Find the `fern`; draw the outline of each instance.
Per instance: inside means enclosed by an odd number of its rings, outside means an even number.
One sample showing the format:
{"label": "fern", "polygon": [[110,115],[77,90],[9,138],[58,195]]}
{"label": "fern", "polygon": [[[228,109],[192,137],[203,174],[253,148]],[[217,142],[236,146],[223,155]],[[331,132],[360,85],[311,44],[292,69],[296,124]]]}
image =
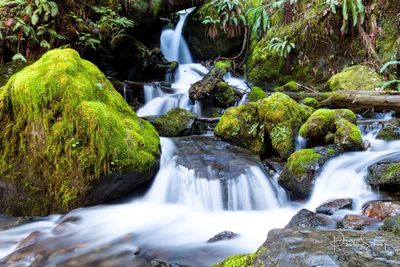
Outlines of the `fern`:
{"label": "fern", "polygon": [[287,58],[291,52],[295,49],[295,44],[290,42],[288,39],[288,36],[286,36],[282,39],[278,37],[275,37],[270,40],[270,42],[267,47],[268,50],[278,53],[281,57]]}
{"label": "fern", "polygon": [[254,8],[250,8],[246,13],[247,18],[250,28],[251,26],[252,32],[253,34],[257,34],[259,36],[264,35],[270,27],[270,18],[268,13],[265,7],[263,6],[259,6]]}
{"label": "fern", "polygon": [[386,63],[381,67],[380,72],[380,73],[384,73],[387,68],[393,65],[400,65],[400,61],[390,61]]}

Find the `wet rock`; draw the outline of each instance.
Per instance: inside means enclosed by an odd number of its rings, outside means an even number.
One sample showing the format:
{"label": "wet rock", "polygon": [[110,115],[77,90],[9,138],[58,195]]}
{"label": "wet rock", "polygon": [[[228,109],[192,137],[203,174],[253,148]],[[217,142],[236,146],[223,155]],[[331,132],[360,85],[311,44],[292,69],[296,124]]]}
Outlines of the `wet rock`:
{"label": "wet rock", "polygon": [[211,136],[191,136],[189,137],[183,137],[174,139],[176,145],[178,150],[176,157],[176,161],[178,164],[190,169],[194,170],[199,177],[205,178],[210,180],[215,179],[227,179],[238,176],[245,173],[249,166],[254,166],[261,165],[259,158],[248,150],[238,147],[237,147],[225,142],[217,140]]}
{"label": "wet rock", "polygon": [[379,220],[383,220],[388,217],[396,216],[396,215],[400,214],[400,202],[396,201],[376,201],[368,203],[367,203],[364,208],[362,214],[370,218],[374,218]]}
{"label": "wet rock", "polygon": [[156,129],[160,136],[173,137],[185,136],[195,134],[195,127],[194,123],[197,116],[189,111],[180,108],[176,108],[163,115],[159,116],[148,116],[144,118],[149,121]]}
{"label": "wet rock", "polygon": [[214,243],[220,241],[228,240],[238,238],[240,235],[230,231],[224,231],[216,235],[207,241],[207,243]]}
{"label": "wet rock", "polygon": [[308,230],[296,228],[287,228],[271,230],[266,241],[258,250],[254,261],[254,265],[273,266],[293,267],[300,266],[368,266],[372,267],[381,266],[388,266],[388,261],[392,264],[400,264],[400,255],[396,252],[400,250],[400,238],[388,233],[382,232],[342,231],[338,231]]}
{"label": "wet rock", "polygon": [[316,177],[320,172],[324,164],[330,159],[344,152],[342,146],[332,145],[331,146],[321,147],[316,147],[312,149],[303,149],[297,151],[290,156],[278,180],[279,184],[286,190],[287,190],[291,198],[297,200],[303,200],[309,197],[313,189]]}
{"label": "wet rock", "polygon": [[181,265],[174,263],[172,263],[172,264],[165,261],[160,260],[156,259],[152,260],[151,259],[150,266],[153,267],[177,267],[181,266]]}
{"label": "wet rock", "polygon": [[343,219],[342,221],[338,222],[337,227],[338,228],[342,229],[355,230],[363,230],[370,225],[377,222],[376,221],[376,220],[363,216],[357,215],[346,215]]}
{"label": "wet rock", "polygon": [[378,162],[368,167],[368,174],[365,179],[367,183],[373,187],[383,191],[396,192],[400,189],[400,162]]}
{"label": "wet rock", "polygon": [[379,139],[387,141],[395,141],[400,140],[400,128],[399,126],[391,125],[390,124],[385,126],[378,132],[377,139]]}
{"label": "wet rock", "polygon": [[399,236],[400,234],[400,215],[396,215],[398,216],[395,216],[388,218],[385,219],[383,224],[381,228],[381,230],[394,233],[395,234]]}
{"label": "wet rock", "polygon": [[306,209],[302,209],[295,215],[285,227],[286,228],[295,227],[308,228],[312,229],[320,227],[325,225],[326,223],[322,218],[315,213]]}
{"label": "wet rock", "polygon": [[38,219],[37,217],[11,217],[3,215],[0,214],[0,231],[3,231],[14,228],[23,224],[29,223]]}
{"label": "wet rock", "polygon": [[316,208],[316,212],[319,213],[330,215],[334,214],[336,212],[341,209],[350,209],[350,211],[353,207],[353,200],[349,198],[345,198],[347,199],[339,199],[331,201],[324,203],[318,207]]}

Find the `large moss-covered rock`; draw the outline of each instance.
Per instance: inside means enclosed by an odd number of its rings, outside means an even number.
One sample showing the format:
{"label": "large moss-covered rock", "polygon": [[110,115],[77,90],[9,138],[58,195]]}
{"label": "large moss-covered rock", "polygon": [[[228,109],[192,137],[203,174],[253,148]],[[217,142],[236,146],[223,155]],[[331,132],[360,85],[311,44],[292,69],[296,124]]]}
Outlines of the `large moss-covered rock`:
{"label": "large moss-covered rock", "polygon": [[400,123],[398,119],[394,118],[395,119],[391,119],[389,122],[385,123],[384,127],[380,130],[377,136],[377,139],[379,139],[387,141],[395,141],[400,140]]}
{"label": "large moss-covered rock", "polygon": [[395,163],[391,162],[379,162],[372,165],[368,168],[368,174],[366,178],[366,182],[370,185],[383,191],[388,191],[397,192],[400,187],[400,162]]}
{"label": "large moss-covered rock", "polygon": [[263,99],[268,96],[267,95],[267,94],[262,88],[258,87],[253,87],[249,93],[248,96],[248,100],[251,102],[255,102],[259,100]]}
{"label": "large moss-covered rock", "polygon": [[341,72],[331,77],[327,83],[328,89],[332,91],[343,90],[373,90],[380,87],[382,80],[381,76],[369,67],[361,65],[357,65],[345,69]]}
{"label": "large moss-covered rock", "polygon": [[269,97],[257,102],[251,102],[236,108],[231,108],[222,116],[220,121],[215,130],[216,134],[239,145],[248,148],[262,156],[267,152],[270,154],[277,154],[286,160],[294,151],[295,147],[295,138],[297,137],[298,131],[302,123],[306,121],[311,114],[313,110],[312,108],[299,104],[283,93],[274,93]]}
{"label": "large moss-covered rock", "polygon": [[286,159],[295,151],[295,138],[297,137],[299,128],[308,118],[312,114],[313,110],[312,108],[299,104],[283,93],[274,93],[269,97],[262,100],[259,105],[259,117],[264,126],[264,128],[268,133],[272,143],[272,147],[282,158]]}
{"label": "large moss-covered rock", "polygon": [[289,158],[279,178],[279,183],[289,194],[291,198],[296,200],[300,199],[302,200],[308,198],[312,192],[315,181],[323,166],[328,160],[345,151],[339,146],[330,145],[332,146],[320,147],[316,147],[312,149],[304,149],[294,152]]}
{"label": "large moss-covered rock", "polygon": [[190,135],[195,133],[195,120],[197,116],[189,111],[180,108],[176,108],[163,115],[159,116],[150,116],[146,118],[156,129],[160,136],[173,137],[183,136]]}
{"label": "large moss-covered rock", "polygon": [[264,139],[264,131],[258,115],[259,105],[256,103],[251,102],[240,106],[231,108],[226,111],[221,118],[215,129],[215,134],[233,143],[241,146],[261,155],[265,152]]}
{"label": "large moss-covered rock", "polygon": [[328,109],[319,109],[314,112],[302,126],[300,129],[300,135],[308,140],[313,145],[341,144],[345,148],[349,150],[358,150],[362,149],[363,144],[361,132],[357,126],[353,123],[356,123],[356,116],[352,111],[345,109],[330,110]]}
{"label": "large moss-covered rock", "polygon": [[48,52],[39,60],[13,76],[4,87],[0,88],[0,211],[16,215],[44,215],[56,212],[64,212],[80,206],[94,204],[119,197],[153,176],[158,168],[159,148],[159,136],[151,124],[139,118],[127,104],[101,72],[91,63],[80,58],[78,53],[71,49],[57,49]]}

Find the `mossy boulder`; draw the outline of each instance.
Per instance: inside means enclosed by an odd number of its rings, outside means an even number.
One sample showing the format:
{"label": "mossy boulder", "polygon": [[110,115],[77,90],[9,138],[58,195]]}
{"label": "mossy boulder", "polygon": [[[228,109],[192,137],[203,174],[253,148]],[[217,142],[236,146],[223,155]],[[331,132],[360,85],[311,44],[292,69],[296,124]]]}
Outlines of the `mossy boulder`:
{"label": "mossy boulder", "polygon": [[279,178],[279,184],[285,189],[286,189],[292,199],[297,200],[303,200],[308,198],[312,192],[316,177],[317,177],[326,161],[327,161],[345,151],[340,146],[330,145],[332,146],[316,147],[312,149],[304,149],[294,152],[289,158]]}
{"label": "mossy boulder", "polygon": [[289,81],[289,82],[285,84],[282,86],[277,87],[272,90],[275,92],[300,92],[301,90],[301,85],[298,83],[294,81]]}
{"label": "mossy boulder", "polygon": [[395,141],[400,140],[400,124],[398,120],[397,119],[393,119],[384,125],[384,126],[379,132],[377,136],[377,139],[388,141]]}
{"label": "mossy boulder", "polygon": [[313,145],[317,145],[340,144],[349,150],[358,150],[362,149],[363,144],[361,132],[357,126],[353,123],[356,123],[356,116],[352,111],[345,109],[329,110],[331,109],[319,109],[314,112],[302,126],[300,129],[300,135],[308,140]]}
{"label": "mossy boulder", "polygon": [[398,215],[396,216],[390,217],[385,219],[383,225],[382,225],[380,230],[393,233],[394,234],[399,236],[400,234],[400,215]]}
{"label": "mossy boulder", "polygon": [[312,108],[299,104],[283,93],[276,93],[257,102],[251,102],[242,106],[230,109],[222,116],[220,121],[215,129],[215,134],[238,145],[248,148],[264,157],[265,153],[278,155],[286,160],[294,151],[295,147],[295,139],[298,135],[298,131],[301,125],[313,112]]}
{"label": "mossy boulder", "polygon": [[357,65],[350,67],[346,68],[341,72],[331,77],[327,82],[327,86],[330,91],[347,90],[373,90],[379,88],[383,80],[381,76],[374,70],[366,66],[362,65]]}
{"label": "mossy boulder", "polygon": [[214,130],[216,135],[237,145],[241,146],[261,155],[265,152],[264,139],[264,131],[258,115],[259,106],[258,103],[251,102],[237,107],[230,108],[225,112]]}
{"label": "mossy boulder", "polygon": [[263,99],[267,97],[267,94],[262,88],[258,87],[252,87],[252,88],[248,95],[248,100],[251,102],[255,102],[259,100]]}
{"label": "mossy boulder", "polygon": [[163,115],[159,116],[150,116],[146,118],[156,129],[160,136],[173,137],[185,136],[189,135],[194,134],[195,130],[195,120],[197,116],[189,111],[180,108],[176,108]]}
{"label": "mossy boulder", "polygon": [[265,131],[268,133],[271,140],[272,147],[278,154],[282,158],[286,159],[295,151],[295,138],[297,137],[300,126],[304,123],[313,112],[312,108],[299,104],[283,93],[274,93],[269,97],[262,100],[259,104],[259,117],[264,126]]}
{"label": "mossy boulder", "polygon": [[63,213],[78,207],[100,203],[120,197],[154,176],[158,168],[160,140],[158,134],[150,123],[139,118],[94,64],[80,58],[77,52],[71,49],[57,49],[48,52],[38,61],[14,75],[0,91],[0,211],[15,215],[46,215],[52,213]]}
{"label": "mossy boulder", "polygon": [[379,162],[372,165],[368,168],[368,174],[366,178],[366,182],[373,187],[383,191],[387,191],[396,192],[400,189],[400,162]]}

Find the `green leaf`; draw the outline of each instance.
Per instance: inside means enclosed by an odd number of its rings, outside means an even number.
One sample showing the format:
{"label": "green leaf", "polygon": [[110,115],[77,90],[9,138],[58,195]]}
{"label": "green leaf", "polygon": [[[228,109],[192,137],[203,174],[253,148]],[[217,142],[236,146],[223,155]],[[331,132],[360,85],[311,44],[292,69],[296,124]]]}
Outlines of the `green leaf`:
{"label": "green leaf", "polygon": [[25,57],[20,53],[18,53],[16,54],[12,57],[13,62],[14,61],[21,61],[25,63],[27,61]]}
{"label": "green leaf", "polygon": [[38,23],[39,19],[39,17],[37,13],[38,12],[34,12],[34,13],[31,18],[31,22],[33,26],[34,24],[34,26]]}

